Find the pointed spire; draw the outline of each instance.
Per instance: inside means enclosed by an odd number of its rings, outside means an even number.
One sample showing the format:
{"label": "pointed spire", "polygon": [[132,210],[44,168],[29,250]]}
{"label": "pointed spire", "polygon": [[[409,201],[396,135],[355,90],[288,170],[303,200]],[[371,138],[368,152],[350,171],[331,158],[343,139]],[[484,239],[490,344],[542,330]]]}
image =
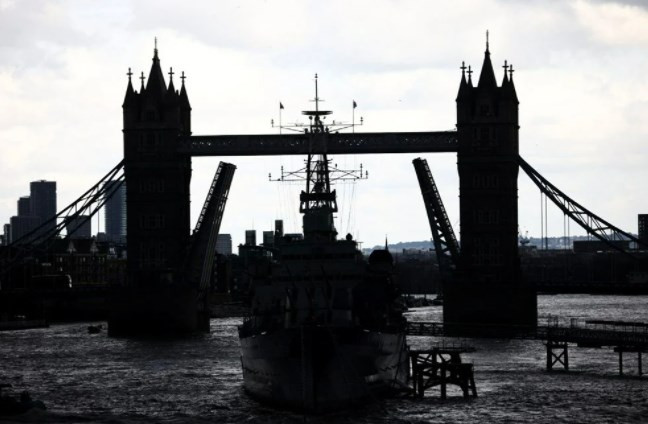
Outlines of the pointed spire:
{"label": "pointed spire", "polygon": [[128,76],[128,83],[126,92],[124,100],[123,106],[127,106],[128,105],[135,99],[136,95],[136,94],[132,85],[132,80],[131,78],[133,74],[130,67],[129,69],[128,67],[128,71],[126,75]]}
{"label": "pointed spire", "polygon": [[486,30],[486,53],[490,53],[489,50],[489,30]]}
{"label": "pointed spire", "polygon": [[127,93],[130,92],[134,92],[134,90],[132,84],[132,78],[131,78],[133,74],[130,67],[129,67],[127,72],[128,80]]}
{"label": "pointed spire", "polygon": [[468,67],[468,72],[467,70],[468,76],[468,83],[469,87],[473,87],[472,76],[473,71],[472,70],[470,64]]}
{"label": "pointed spire", "polygon": [[462,61],[462,65],[460,68],[462,72],[461,80],[459,90],[457,96],[457,100],[464,98],[469,95],[469,90],[470,88],[466,79],[466,71],[467,67],[465,66],[465,62]]}
{"label": "pointed spire", "polygon": [[182,108],[191,109],[187,93],[185,86],[185,81],[186,77],[184,71],[182,71],[181,76],[180,78],[182,82],[181,86],[180,95],[181,106]]}
{"label": "pointed spire", "polygon": [[385,241],[385,249],[386,251],[390,250],[388,248],[388,241],[387,236],[386,234]]}
{"label": "pointed spire", "polygon": [[143,72],[142,70],[140,78],[141,82],[140,93],[144,93],[145,89],[145,85],[144,80],[145,82],[145,77]]}
{"label": "pointed spire", "polygon": [[169,75],[170,79],[169,78],[168,92],[174,94],[176,93],[175,88],[173,82],[173,75],[175,74],[173,71],[172,67],[170,67]]}
{"label": "pointed spire", "polygon": [[487,30],[486,35],[486,47],[484,61],[482,67],[478,84],[478,87],[483,88],[493,88],[497,87],[496,81],[493,68],[490,57],[489,42],[489,34]]}
{"label": "pointed spire", "polygon": [[509,83],[508,75],[508,71],[509,65],[508,66],[507,61],[506,59],[503,66],[502,66],[504,69],[504,74],[502,83],[502,87],[503,87]]}
{"label": "pointed spire", "polygon": [[514,72],[512,64],[507,66],[505,61],[504,81],[502,85],[502,91],[504,95],[517,101],[517,96],[515,88],[513,81],[513,72]]}
{"label": "pointed spire", "polygon": [[146,90],[149,95],[157,96],[161,96],[165,93],[167,89],[162,71],[160,67],[160,62],[158,54],[157,41],[157,36],[155,39],[154,56],[152,60],[153,61],[148,80],[146,87]]}

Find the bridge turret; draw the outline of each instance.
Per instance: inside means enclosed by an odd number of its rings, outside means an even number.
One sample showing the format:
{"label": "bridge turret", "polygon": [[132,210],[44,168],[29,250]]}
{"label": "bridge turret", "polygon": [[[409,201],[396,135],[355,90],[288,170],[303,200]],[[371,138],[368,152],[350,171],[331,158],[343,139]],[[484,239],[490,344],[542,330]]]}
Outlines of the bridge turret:
{"label": "bridge turret", "polygon": [[148,80],[142,72],[140,92],[133,90],[130,71],[123,108],[124,122],[124,167],[127,201],[127,238],[128,246],[126,291],[113,301],[109,326],[112,334],[188,331],[195,329],[199,320],[196,287],[189,287],[183,276],[183,264],[190,236],[190,200],[191,156],[178,151],[179,137],[189,133],[190,111],[184,86],[179,93],[174,86],[172,68],[168,87],[163,74],[156,42]]}
{"label": "bridge turret", "polygon": [[124,128],[133,124],[138,118],[139,113],[138,108],[139,98],[139,94],[135,92],[133,87],[131,78],[132,76],[131,68],[130,67],[127,74],[128,76],[128,83],[125,96],[124,101],[122,105],[123,111],[123,122]]}
{"label": "bridge turret", "polygon": [[187,104],[186,90],[182,86],[182,93],[176,90],[173,81],[173,69],[169,71],[170,78],[168,87],[162,71],[156,42],[150,72],[146,82],[143,74],[140,94],[133,90],[130,76],[123,107],[124,117],[124,151],[127,194],[127,235],[129,243],[128,270],[130,278],[138,284],[155,284],[161,272],[179,269],[189,237],[190,223],[189,187],[191,175],[191,157],[177,152],[179,136],[186,135],[190,114]]}
{"label": "bridge turret", "polygon": [[535,294],[521,282],[518,251],[517,185],[519,144],[518,139],[518,101],[508,64],[504,65],[505,73],[501,87],[497,85],[487,35],[486,48],[478,84],[474,88],[470,83],[470,69],[468,82],[464,79],[465,66],[462,65],[462,78],[457,99],[458,168],[460,181],[460,233],[461,249],[457,271],[457,279],[445,291],[444,322],[488,322],[506,324],[535,324],[536,315]]}
{"label": "bridge turret", "polygon": [[191,135],[191,111],[192,109],[188,98],[187,91],[185,87],[185,78],[184,72],[182,72],[181,79],[182,81],[180,93],[180,112],[181,120],[183,131],[183,135]]}

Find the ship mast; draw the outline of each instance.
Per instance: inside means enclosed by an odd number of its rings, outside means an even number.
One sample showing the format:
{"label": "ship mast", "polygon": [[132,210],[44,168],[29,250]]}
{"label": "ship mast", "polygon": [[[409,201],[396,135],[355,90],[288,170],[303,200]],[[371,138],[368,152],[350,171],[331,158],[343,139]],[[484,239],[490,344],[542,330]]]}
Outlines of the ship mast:
{"label": "ship mast", "polygon": [[[309,152],[306,164],[306,190],[300,193],[300,212],[304,214],[303,219],[304,236],[306,240],[334,240],[337,234],[333,220],[333,213],[338,211],[335,189],[331,191],[329,172],[329,160],[326,153],[314,155]],[[318,77],[315,73],[315,96],[314,100],[315,110],[302,111],[302,114],[309,117],[310,146],[317,145],[326,146],[328,137],[328,128],[323,124],[323,119],[332,112],[319,109],[320,98],[318,94]]]}
{"label": "ship mast", "polygon": [[[306,188],[300,192],[300,211],[303,215],[303,222],[304,240],[309,241],[332,241],[336,239],[337,233],[334,224],[333,214],[338,212],[336,191],[331,189],[331,172],[341,175],[334,180],[354,180],[367,178],[367,172],[362,170],[362,164],[359,171],[338,169],[336,165],[332,165],[326,154],[330,128],[336,130],[354,127],[356,123],[348,124],[340,123],[324,124],[325,117],[333,112],[319,109],[320,101],[318,87],[318,77],[315,73],[315,97],[312,101],[316,104],[314,110],[302,111],[302,115],[308,116],[309,123],[305,129],[300,123],[293,126],[280,126],[280,128],[303,132],[309,136],[309,148],[305,168],[292,172],[284,173],[283,168],[281,177],[275,181],[306,181]],[[312,154],[312,150],[317,145],[317,151],[325,153]]]}

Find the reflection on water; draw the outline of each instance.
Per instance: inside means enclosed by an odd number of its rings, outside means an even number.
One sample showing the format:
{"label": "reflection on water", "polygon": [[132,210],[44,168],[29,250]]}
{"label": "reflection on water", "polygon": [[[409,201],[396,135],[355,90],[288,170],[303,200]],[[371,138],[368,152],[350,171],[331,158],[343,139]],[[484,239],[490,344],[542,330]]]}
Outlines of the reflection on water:
{"label": "reflection on water", "polygon": [[[87,323],[58,325],[49,328],[0,333],[0,381],[11,383],[16,389],[28,389],[34,398],[44,400],[49,410],[17,418],[22,422],[100,422],[104,423],[159,422],[304,422],[301,415],[265,407],[248,398],[243,391],[236,327],[240,319],[212,319],[211,333],[178,340],[136,340],[108,338],[105,333],[91,335],[87,333]],[[441,401],[434,390],[422,401],[407,399],[389,399],[348,412],[320,417],[305,417],[308,422],[510,422],[548,423],[567,422],[645,422],[648,412],[648,378],[621,378],[617,376],[618,358],[610,349],[570,349],[570,374],[545,372],[545,350],[541,342],[525,340],[471,339],[465,341],[478,349],[465,357],[475,364],[475,375],[479,398],[466,401],[461,398],[459,390],[449,392],[449,401]],[[555,315],[567,318],[632,320],[648,322],[648,296],[611,296],[556,295],[538,297],[539,318]],[[425,307],[408,312],[410,320],[441,321],[441,307]],[[412,347],[420,348],[439,339],[412,338],[408,341]],[[636,374],[636,355],[626,355],[624,369]]]}

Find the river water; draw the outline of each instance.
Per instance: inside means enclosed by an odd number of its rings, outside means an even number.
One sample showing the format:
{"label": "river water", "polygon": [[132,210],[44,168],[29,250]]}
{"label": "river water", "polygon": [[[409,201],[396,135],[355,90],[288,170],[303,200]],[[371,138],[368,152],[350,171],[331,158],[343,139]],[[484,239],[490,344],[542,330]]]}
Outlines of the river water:
{"label": "river water", "polygon": [[[586,423],[648,422],[648,376],[637,378],[637,355],[626,354],[624,364],[625,377],[618,377],[618,356],[610,349],[570,348],[570,373],[545,371],[545,350],[542,342],[529,340],[465,339],[478,350],[463,357],[474,364],[478,398],[464,401],[458,389],[450,389],[448,400],[440,401],[438,391],[431,390],[423,401],[404,398],[382,400],[351,411],[312,417],[266,407],[247,397],[243,391],[236,326],[242,321],[238,318],[212,319],[211,333],[174,341],[107,338],[105,332],[93,335],[87,333],[87,323],[56,325],[46,329],[0,332],[0,382],[9,382],[18,390],[29,390],[33,398],[42,400],[47,406],[47,411],[33,411],[8,422],[101,423],[141,423],[146,422],[179,423],[245,422],[256,423],[340,422],[345,423],[464,423],[482,422],[541,423],[581,422]],[[648,322],[648,296],[614,296],[554,295],[537,298],[540,319],[555,315],[567,320],[574,318],[611,319]],[[440,321],[441,307],[416,308],[408,312],[409,320]],[[408,343],[416,348],[422,348],[439,339],[410,337]]]}

